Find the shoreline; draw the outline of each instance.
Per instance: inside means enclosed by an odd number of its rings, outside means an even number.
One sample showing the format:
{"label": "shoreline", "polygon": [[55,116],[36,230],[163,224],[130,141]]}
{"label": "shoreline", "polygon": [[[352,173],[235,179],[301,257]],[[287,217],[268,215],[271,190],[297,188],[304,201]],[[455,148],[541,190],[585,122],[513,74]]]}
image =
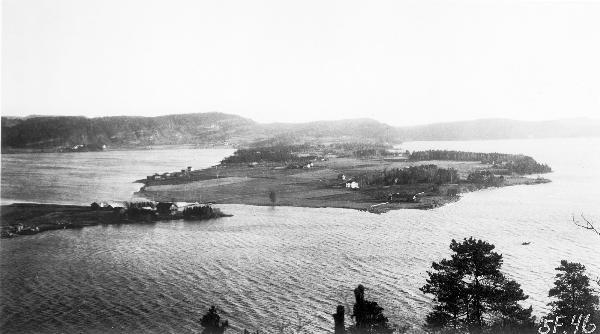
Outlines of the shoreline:
{"label": "shoreline", "polygon": [[[155,215],[145,214],[135,215],[116,209],[95,209],[90,206],[53,204],[27,203],[15,203],[8,205],[0,205],[0,212],[1,216],[0,225],[1,231],[0,238],[10,238],[22,235],[32,235],[46,231],[64,229],[79,229],[87,226],[153,223],[163,221],[185,219],[181,214],[173,215]],[[233,216],[223,213],[217,208],[211,209],[207,216],[190,218],[190,220],[205,220]]]}
{"label": "shoreline", "polygon": [[[460,201],[462,194],[480,191],[486,189],[501,188],[522,185],[534,185],[548,183],[552,181],[544,178],[542,179],[530,179],[527,181],[512,182],[509,184],[491,187],[470,187],[466,186],[465,189],[455,196],[432,196],[426,197],[419,202],[414,203],[404,202],[381,202],[381,203],[353,201],[340,201],[330,200],[326,201],[320,200],[311,200],[307,199],[293,202],[289,201],[280,201],[273,203],[258,197],[250,198],[244,198],[239,200],[235,198],[225,199],[221,201],[211,201],[215,204],[230,204],[266,207],[264,206],[307,208],[331,208],[355,210],[379,214],[385,213],[394,210],[430,210]],[[140,191],[135,193],[137,195],[157,198],[161,197],[151,192]],[[178,197],[173,197],[174,193],[169,193],[165,198],[180,198]],[[187,197],[183,196],[182,200]]]}
{"label": "shoreline", "polygon": [[210,145],[212,144],[203,145],[193,144],[165,144],[163,145],[131,146],[117,146],[104,149],[90,150],[64,150],[64,148],[57,147],[47,148],[17,148],[7,147],[1,150],[0,151],[1,155],[33,154],[48,153],[93,153],[131,151],[167,150],[178,149],[229,149],[233,150],[236,148],[231,145],[219,144]]}
{"label": "shoreline", "polygon": [[[27,203],[20,202],[0,205],[1,221],[0,220],[1,238],[10,238],[22,235],[32,235],[46,231],[64,229],[78,229],[88,226],[126,224],[145,224],[163,221],[185,219],[182,215],[147,215],[132,216],[118,210],[106,209],[95,209],[89,206],[65,204]],[[477,187],[467,184],[461,186],[459,191],[456,195],[450,196],[445,195],[427,196],[418,202],[382,202],[376,203],[357,200],[335,200],[335,198],[326,200],[301,199],[297,198],[293,201],[283,199],[274,203],[269,200],[268,196],[236,197],[211,202],[215,204],[233,204],[253,206],[269,206],[315,208],[335,208],[357,210],[377,214],[381,214],[393,210],[409,209],[418,210],[429,210],[460,201],[460,194],[491,188],[498,188],[519,185],[532,185],[552,182],[547,179],[539,178],[535,179],[521,176],[511,178],[507,183],[497,187]],[[204,220],[232,216],[215,209],[215,214],[205,218],[195,218],[192,220]],[[135,194],[143,196],[144,191]],[[169,196],[174,194],[169,192]]]}

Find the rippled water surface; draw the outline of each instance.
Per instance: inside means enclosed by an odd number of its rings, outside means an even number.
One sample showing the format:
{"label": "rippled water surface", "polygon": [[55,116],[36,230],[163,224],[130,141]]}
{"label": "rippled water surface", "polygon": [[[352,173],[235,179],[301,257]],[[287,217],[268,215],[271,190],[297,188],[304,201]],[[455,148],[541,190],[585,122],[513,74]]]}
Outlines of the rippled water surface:
{"label": "rippled water surface", "polygon": [[132,182],[158,172],[178,171],[187,167],[204,168],[218,163],[223,157],[232,153],[233,149],[221,149],[201,150],[185,149],[159,150],[117,151],[67,153],[16,154],[2,155],[2,182],[1,195],[2,203],[21,202],[89,204],[94,201],[105,200],[131,200],[132,193],[140,188],[141,184]]}
{"label": "rippled water surface", "polygon": [[[555,171],[547,176],[554,182],[548,184],[490,189],[464,195],[459,202],[430,211],[395,211],[380,215],[341,209],[273,208],[223,204],[222,209],[235,217],[202,222],[160,222],[149,225],[99,226],[77,230],[55,231],[0,241],[1,332],[43,332],[196,333],[200,331],[199,319],[210,304],[218,305],[235,328],[266,329],[284,320],[304,319],[314,332],[332,332],[332,316],[338,303],[352,303],[352,288],[359,283],[367,285],[369,297],[378,301],[393,322],[419,326],[430,307],[430,299],[417,289],[424,284],[429,264],[449,255],[448,245],[451,239],[473,236],[492,242],[504,256],[504,272],[521,283],[537,314],[543,314],[555,269],[562,258],[586,264],[592,276],[600,275],[599,237],[570,224],[571,214],[583,213],[600,222],[600,140],[570,139],[566,140],[522,140],[478,142],[417,142],[404,144],[403,148],[413,149],[436,148],[524,153],[551,165]],[[143,160],[144,151],[90,163],[101,168],[103,164],[128,166],[127,158]],[[194,158],[210,166],[228,152],[196,151]],[[55,155],[55,164],[77,166],[79,157]],[[164,167],[147,159],[143,175]],[[6,166],[3,156],[3,199]],[[521,246],[523,241],[531,241],[530,246]],[[34,201],[40,198],[18,198]]]}

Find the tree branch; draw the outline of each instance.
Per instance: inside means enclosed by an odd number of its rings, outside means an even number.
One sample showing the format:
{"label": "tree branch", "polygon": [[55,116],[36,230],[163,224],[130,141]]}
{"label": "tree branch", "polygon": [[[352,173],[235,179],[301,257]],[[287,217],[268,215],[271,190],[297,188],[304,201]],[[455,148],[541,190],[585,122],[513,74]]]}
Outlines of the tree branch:
{"label": "tree branch", "polygon": [[594,231],[596,234],[600,236],[600,231],[598,231],[595,227],[592,222],[591,222],[587,219],[585,217],[582,213],[581,216],[581,217],[585,223],[585,224],[575,219],[574,215],[572,215],[572,220],[575,225],[582,228]]}

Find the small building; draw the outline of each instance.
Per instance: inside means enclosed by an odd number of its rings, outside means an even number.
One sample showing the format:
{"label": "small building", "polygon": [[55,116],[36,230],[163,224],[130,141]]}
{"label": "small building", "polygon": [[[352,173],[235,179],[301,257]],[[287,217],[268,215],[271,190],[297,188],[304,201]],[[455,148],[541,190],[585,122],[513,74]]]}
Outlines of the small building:
{"label": "small building", "polygon": [[176,202],[174,203],[177,207],[177,211],[181,212],[185,209],[190,207],[201,206],[201,204],[197,202]]}
{"label": "small building", "polygon": [[109,209],[122,214],[126,212],[127,210],[125,203],[121,202],[114,201],[110,201],[108,202],[102,202],[99,204],[101,208]]}
{"label": "small building", "polygon": [[170,214],[174,215],[178,212],[182,212],[187,208],[196,206],[200,206],[201,204],[197,202],[159,202],[156,206],[156,211],[160,214]]}
{"label": "small building", "polygon": [[100,203],[100,207],[103,207],[111,209],[123,208],[124,210],[126,207],[126,206],[124,202],[112,201],[107,201],[109,202],[104,202]]}
{"label": "small building", "polygon": [[355,180],[351,180],[345,183],[346,187],[346,188],[355,189],[359,189],[359,185],[358,182],[354,181]]}

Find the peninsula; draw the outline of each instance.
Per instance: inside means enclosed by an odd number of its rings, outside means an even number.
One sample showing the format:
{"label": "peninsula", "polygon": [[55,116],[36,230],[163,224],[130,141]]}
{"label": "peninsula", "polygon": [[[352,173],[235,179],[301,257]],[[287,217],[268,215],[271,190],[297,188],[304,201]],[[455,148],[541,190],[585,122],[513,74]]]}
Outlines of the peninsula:
{"label": "peninsula", "polygon": [[539,163],[529,156],[508,154],[449,151],[400,151],[384,144],[354,143],[328,143],[330,144],[272,145],[256,145],[238,150],[215,166],[200,170],[193,170],[189,167],[180,171],[150,175],[145,179],[136,181],[145,184],[136,195],[157,200],[174,200],[235,204],[347,208],[379,213],[397,209],[431,209],[459,199],[461,193],[492,187],[546,183],[550,180],[530,175],[551,172],[550,167]]}
{"label": "peninsula", "polygon": [[95,202],[88,206],[27,203],[17,203],[1,206],[0,237],[7,238],[23,235],[30,235],[49,230],[66,229],[75,229],[87,226],[114,224],[150,223],[160,221],[184,219],[196,221],[231,216],[223,213],[218,209],[206,204],[178,202],[180,203],[166,202],[138,201],[134,202]]}

